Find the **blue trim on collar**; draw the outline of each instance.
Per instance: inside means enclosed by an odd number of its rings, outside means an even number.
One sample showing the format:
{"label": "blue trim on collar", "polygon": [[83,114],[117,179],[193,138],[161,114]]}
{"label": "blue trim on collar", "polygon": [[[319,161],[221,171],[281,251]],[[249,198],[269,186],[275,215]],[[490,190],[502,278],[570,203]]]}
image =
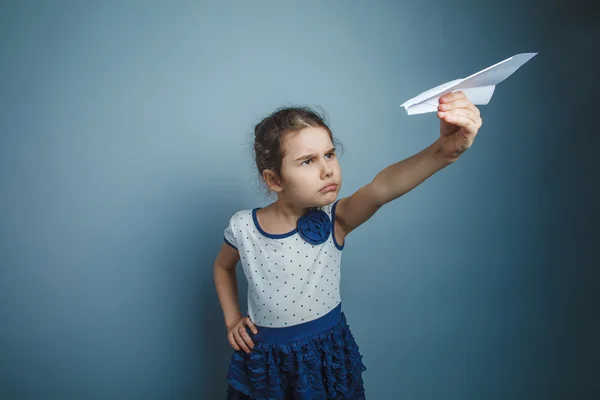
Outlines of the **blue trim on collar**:
{"label": "blue trim on collar", "polygon": [[332,229],[332,235],[334,244],[338,250],[343,250],[343,249],[345,245],[346,239],[344,239],[344,243],[341,245],[339,245],[335,237],[335,210],[339,199],[334,202],[334,203],[331,210],[332,222],[332,226],[331,231]]}
{"label": "blue trim on collar", "polygon": [[268,238],[276,239],[280,239],[288,237],[293,235],[297,233],[298,230],[297,227],[291,231],[287,233],[279,234],[271,234],[267,232],[264,231],[260,226],[258,222],[256,214],[257,210],[261,209],[261,207],[257,207],[252,210],[252,216],[254,224],[256,228],[260,233]]}

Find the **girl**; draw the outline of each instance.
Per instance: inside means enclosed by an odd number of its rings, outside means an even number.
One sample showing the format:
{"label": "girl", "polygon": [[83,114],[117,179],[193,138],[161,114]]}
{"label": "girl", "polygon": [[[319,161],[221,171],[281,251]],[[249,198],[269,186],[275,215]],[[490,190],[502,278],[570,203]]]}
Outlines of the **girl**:
{"label": "girl", "polygon": [[[341,306],[340,289],[340,262],[346,236],[367,220],[385,204],[408,192],[439,170],[456,161],[471,145],[482,123],[479,111],[460,91],[441,97],[439,102],[440,136],[433,144],[417,154],[384,169],[369,183],[350,196],[336,200],[343,180],[331,131],[319,115],[307,108],[286,108],[278,110],[256,125],[254,147],[257,168],[269,190],[276,193],[277,200],[265,207],[238,211],[231,218],[224,232],[224,242],[214,264],[214,278],[227,329],[229,341],[234,350],[227,375],[227,399],[365,399],[362,375],[366,368]],[[238,304],[235,268],[239,260],[248,282],[248,316],[242,317]]]}

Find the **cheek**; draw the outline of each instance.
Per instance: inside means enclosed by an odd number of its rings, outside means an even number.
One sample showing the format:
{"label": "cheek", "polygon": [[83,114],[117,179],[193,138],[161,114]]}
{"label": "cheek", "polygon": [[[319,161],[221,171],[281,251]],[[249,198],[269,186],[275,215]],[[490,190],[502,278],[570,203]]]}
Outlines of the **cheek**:
{"label": "cheek", "polygon": [[300,187],[305,185],[310,178],[310,174],[308,173],[308,169],[300,168],[295,169],[289,171],[285,178],[289,186],[294,187]]}
{"label": "cheek", "polygon": [[336,159],[336,162],[333,168],[335,173],[340,177],[342,176],[342,173],[341,168],[339,164]]}

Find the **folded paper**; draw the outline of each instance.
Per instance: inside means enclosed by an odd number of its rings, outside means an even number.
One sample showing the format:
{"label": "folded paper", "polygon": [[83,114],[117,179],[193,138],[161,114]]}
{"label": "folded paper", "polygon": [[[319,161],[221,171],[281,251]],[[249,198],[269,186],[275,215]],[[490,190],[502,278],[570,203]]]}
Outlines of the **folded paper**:
{"label": "folded paper", "polygon": [[428,90],[409,100],[408,100],[400,106],[404,107],[409,115],[431,112],[435,112],[438,110],[439,98],[446,94],[458,91],[462,91],[471,102],[475,105],[484,105],[488,104],[494,92],[495,86],[503,81],[511,75],[519,68],[538,53],[521,53],[507,59],[480,71],[466,78],[453,80]]}

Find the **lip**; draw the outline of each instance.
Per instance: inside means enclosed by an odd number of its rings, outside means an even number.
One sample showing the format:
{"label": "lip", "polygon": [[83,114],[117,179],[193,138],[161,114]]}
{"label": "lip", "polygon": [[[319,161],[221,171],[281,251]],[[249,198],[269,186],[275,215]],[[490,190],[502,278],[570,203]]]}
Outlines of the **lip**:
{"label": "lip", "polygon": [[327,185],[320,190],[322,192],[326,192],[333,191],[337,189],[337,184],[332,184],[334,183]]}

